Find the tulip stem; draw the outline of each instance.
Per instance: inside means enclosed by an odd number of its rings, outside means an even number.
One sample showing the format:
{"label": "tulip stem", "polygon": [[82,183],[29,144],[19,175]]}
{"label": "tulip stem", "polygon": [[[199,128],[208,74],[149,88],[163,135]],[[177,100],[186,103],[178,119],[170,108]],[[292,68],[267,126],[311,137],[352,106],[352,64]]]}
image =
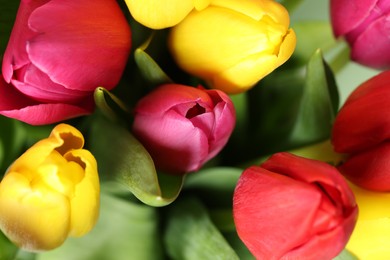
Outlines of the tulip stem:
{"label": "tulip stem", "polygon": [[330,56],[329,61],[329,65],[335,74],[343,69],[350,61],[350,49],[344,40],[340,39],[335,42],[335,46],[329,51],[325,54]]}

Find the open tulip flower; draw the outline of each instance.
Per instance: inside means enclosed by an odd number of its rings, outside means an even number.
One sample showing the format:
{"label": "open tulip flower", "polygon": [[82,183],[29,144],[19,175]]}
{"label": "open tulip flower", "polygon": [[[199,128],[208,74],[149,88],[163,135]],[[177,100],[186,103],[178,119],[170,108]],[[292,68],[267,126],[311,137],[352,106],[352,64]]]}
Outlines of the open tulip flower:
{"label": "open tulip flower", "polygon": [[279,153],[273,155],[265,162],[259,166],[252,166],[245,170],[240,177],[234,192],[233,203],[233,214],[238,235],[254,256],[258,259],[331,259],[339,254],[344,248],[355,226],[358,211],[354,196],[347,183],[337,169],[323,162],[312,160],[286,153]]}
{"label": "open tulip flower", "polygon": [[286,9],[280,4],[274,1],[228,0],[230,1],[213,0],[208,7],[200,11],[193,11],[179,24],[172,28],[169,41],[170,50],[179,66],[184,70],[207,81],[211,86],[229,93],[238,93],[243,92],[254,86],[257,82],[289,59],[295,49],[296,39],[294,31],[289,28],[289,15]]}
{"label": "open tulip flower", "polygon": [[390,168],[389,164],[390,156],[390,118],[389,114],[390,100],[390,71],[385,71],[370,79],[363,83],[354,90],[338,113],[333,126],[332,135],[332,141],[335,151],[340,153],[344,153],[348,155],[347,159],[340,167],[341,172],[351,181],[359,186],[378,191],[390,191]]}
{"label": "open tulip flower", "polygon": [[361,64],[375,68],[390,68],[390,43],[389,39],[390,35],[390,27],[389,23],[390,15],[390,2],[387,0],[330,0],[331,19],[335,36],[344,36],[351,48],[351,58]]}
{"label": "open tulip flower", "polygon": [[150,28],[155,29],[161,29],[171,27],[177,24],[183,20],[193,9],[201,10],[208,6],[211,0],[125,0],[130,12],[134,19],[143,25]]}
{"label": "open tulip flower", "polygon": [[228,96],[223,92],[218,90],[206,90],[201,87],[196,88],[182,85],[172,84],[167,84],[159,87],[154,91],[150,93],[139,101],[135,109],[135,115],[133,127],[133,131],[149,152],[158,168],[168,173],[178,174],[182,174],[200,169],[203,164],[215,156],[224,146],[227,142],[232,132],[235,125],[235,110],[232,102]]}
{"label": "open tulip flower", "polygon": [[61,245],[68,236],[82,236],[92,229],[98,217],[99,209],[99,181],[96,162],[92,154],[88,151],[83,149],[84,139],[81,133],[70,125],[60,124],[53,129],[51,135],[35,144],[16,160],[8,169],[6,174],[0,184],[0,229],[8,238],[22,249],[30,251],[39,251],[52,249]]}
{"label": "open tulip flower", "polygon": [[76,1],[68,0],[41,0],[35,1],[21,0],[16,19],[2,63],[2,74],[7,84],[0,82],[0,114],[32,124],[49,124],[77,116],[89,114],[93,111],[93,92],[97,87],[102,86],[109,90],[115,87],[122,75],[130,50],[130,29],[127,21],[115,0],[80,0]]}

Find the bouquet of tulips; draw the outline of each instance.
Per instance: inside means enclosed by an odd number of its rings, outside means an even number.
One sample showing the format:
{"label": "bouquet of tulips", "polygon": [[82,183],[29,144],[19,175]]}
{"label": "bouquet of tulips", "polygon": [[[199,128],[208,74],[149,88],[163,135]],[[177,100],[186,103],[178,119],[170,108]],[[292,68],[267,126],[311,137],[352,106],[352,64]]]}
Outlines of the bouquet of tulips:
{"label": "bouquet of tulips", "polygon": [[[390,0],[321,0],[326,12],[311,12],[309,0],[62,0],[0,0],[0,55],[2,63],[0,88],[0,260],[100,260],[282,259],[323,260],[390,259],[390,144],[386,142],[390,136]],[[309,14],[318,19],[304,17]]]}

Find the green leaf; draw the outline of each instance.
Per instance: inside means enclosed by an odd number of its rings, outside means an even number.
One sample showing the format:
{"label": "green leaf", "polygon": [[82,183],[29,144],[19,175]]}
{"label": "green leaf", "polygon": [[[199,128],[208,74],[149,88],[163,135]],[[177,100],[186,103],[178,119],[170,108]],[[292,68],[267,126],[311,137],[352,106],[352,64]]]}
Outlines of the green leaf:
{"label": "green leaf", "polygon": [[114,179],[124,185],[140,200],[146,204],[153,206],[164,206],[169,204],[175,200],[180,192],[183,182],[184,176],[168,176],[161,173],[157,173],[152,159],[147,151],[137,139],[128,130],[101,117],[97,117],[93,122],[89,142],[91,145],[90,150],[94,155],[98,163],[99,173],[102,177],[102,180],[107,179],[111,180]]}
{"label": "green leaf", "polygon": [[9,241],[1,231],[0,232],[0,260],[5,260],[14,259],[15,256],[18,250],[18,248]]}
{"label": "green leaf", "polygon": [[1,127],[0,136],[0,169],[4,174],[4,172],[14,160],[18,158],[21,152],[22,148],[25,143],[26,134],[22,124],[19,121],[1,116],[0,117],[0,129]]}
{"label": "green leaf", "polygon": [[164,236],[165,247],[169,255],[172,259],[185,260],[196,260],[200,259],[204,260],[211,259],[213,260],[218,259],[224,260],[239,259],[237,255],[220,232],[214,225],[210,219],[204,206],[196,198],[186,198],[175,201],[175,203],[168,207],[168,212],[166,230]]}
{"label": "green leaf", "polygon": [[99,87],[95,89],[94,94],[94,100],[97,107],[109,118],[115,120],[119,118],[120,118],[119,114],[126,114],[126,115],[130,113],[128,108],[127,107],[122,101],[109,91],[103,87]]}
{"label": "green leaf", "polygon": [[158,85],[166,83],[171,83],[172,81],[149,54],[145,52],[146,49],[149,45],[152,40],[154,35],[152,35],[143,45],[135,50],[134,54],[134,58],[137,65],[144,78],[148,81],[153,84]]}
{"label": "green leaf", "polygon": [[317,50],[312,57],[307,65],[306,80],[304,85],[303,94],[301,98],[295,123],[290,136],[290,142],[295,146],[299,146],[321,141],[329,138],[333,121],[338,108],[338,95],[337,88],[333,74],[322,57],[321,51]]}
{"label": "green leaf", "polygon": [[347,250],[345,249],[336,257],[332,259],[335,260],[357,260],[359,259]]}
{"label": "green leaf", "polygon": [[163,259],[158,225],[159,221],[156,208],[146,206],[129,202],[104,193],[101,193],[101,207],[100,216],[98,222],[91,232],[83,237],[79,238],[70,238],[60,247],[52,251],[39,254],[36,260],[104,260],[108,259],[113,260],[138,260]]}
{"label": "green leaf", "polygon": [[[232,199],[234,190],[237,182],[243,170],[239,168],[229,167],[214,167],[212,168],[206,168],[195,173],[189,174],[186,178],[184,189],[189,190],[203,200],[204,202],[213,207],[217,206],[220,207],[231,207]],[[210,198],[214,198],[211,201]]]}

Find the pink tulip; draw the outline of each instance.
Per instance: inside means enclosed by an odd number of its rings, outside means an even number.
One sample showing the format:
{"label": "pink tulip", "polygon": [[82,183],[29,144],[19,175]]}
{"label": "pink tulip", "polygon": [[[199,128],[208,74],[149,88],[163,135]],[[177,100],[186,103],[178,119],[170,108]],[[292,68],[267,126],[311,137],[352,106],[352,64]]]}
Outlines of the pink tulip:
{"label": "pink tulip", "polygon": [[182,174],[198,170],[201,166],[220,152],[227,142],[232,132],[235,125],[235,110],[232,102],[228,96],[223,92],[218,90],[206,90],[201,87],[195,88],[187,86],[175,84],[168,84],[159,87],[140,100],[135,109],[135,115],[133,127],[134,133],[150,153],[158,169],[173,174]]}
{"label": "pink tulip", "polygon": [[354,196],[346,182],[336,168],[323,162],[304,158],[287,153],[276,153],[260,166],[253,166],[245,170],[240,177],[234,192],[233,203],[233,215],[238,235],[254,256],[258,259],[331,259],[339,254],[344,248],[355,226],[358,211]]}
{"label": "pink tulip", "polygon": [[390,1],[386,0],[331,0],[330,5],[331,19],[335,36],[344,36],[351,48],[351,58],[361,64],[375,68],[390,68],[390,17]]}
{"label": "pink tulip", "polygon": [[111,89],[117,84],[123,72],[130,50],[130,29],[127,21],[119,6],[115,0],[80,0],[76,1],[66,0],[22,0],[3,60],[2,69],[3,77],[8,84],[0,83],[0,90],[2,94],[0,106],[0,114],[18,119],[31,124],[47,124],[74,117],[91,113],[94,107],[92,96],[94,89],[100,86]]}
{"label": "pink tulip", "polygon": [[382,191],[390,191],[390,166],[388,162],[390,161],[390,149],[389,145],[390,137],[390,71],[385,71],[363,83],[354,90],[348,98],[336,117],[332,131],[332,141],[335,151],[340,153],[344,153],[348,155],[346,162],[340,166],[340,170],[349,180],[362,187],[373,190]]}

